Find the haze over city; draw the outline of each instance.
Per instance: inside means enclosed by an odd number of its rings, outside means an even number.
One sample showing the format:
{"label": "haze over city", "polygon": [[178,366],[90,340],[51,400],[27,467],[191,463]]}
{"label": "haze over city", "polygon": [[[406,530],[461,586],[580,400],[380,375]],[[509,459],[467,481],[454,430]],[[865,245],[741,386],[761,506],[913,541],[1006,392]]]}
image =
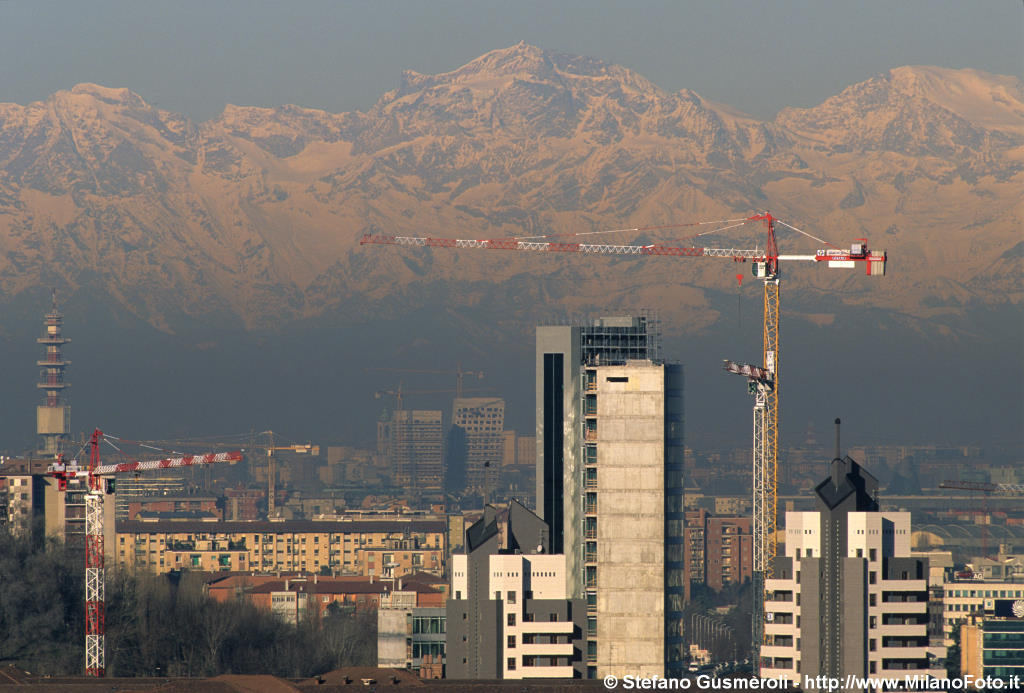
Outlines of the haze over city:
{"label": "haze over city", "polygon": [[[835,187],[772,185],[737,158],[723,183],[681,176],[697,196],[606,186],[590,174],[565,183],[591,192],[554,199],[509,192],[497,207],[474,194],[436,198],[437,223],[394,190],[370,202],[353,179],[326,206],[301,197],[308,182],[346,169],[309,160],[288,171],[262,156],[287,157],[335,126],[342,142],[377,117],[313,124],[224,106],[276,107],[284,103],[336,113],[371,113],[374,102],[401,84],[403,69],[426,75],[455,71],[482,55],[518,45],[621,65],[667,96],[680,89],[755,117],[726,127],[768,127],[778,155],[811,161],[799,148],[799,120],[775,117],[781,109],[810,107],[907,64],[1019,76],[1021,11],[1014,3],[872,3],[864,4],[646,3],[642,12],[618,3],[387,3],[363,4],[179,3],[164,7],[113,1],[87,7],[13,2],[3,3],[1,99],[23,107],[86,82],[133,91],[143,103],[209,139],[199,147],[243,163],[212,174],[256,181],[289,201],[234,222],[249,193],[191,180],[155,161],[182,162],[192,144],[173,141],[122,159],[102,153],[136,136],[130,122],[76,141],[77,153],[27,147],[31,123],[7,107],[4,118],[5,218],[2,430],[12,449],[31,445],[35,335],[54,286],[67,319],[75,431],[100,426],[149,436],[237,432],[274,426],[301,436],[365,443],[373,436],[373,392],[399,384],[366,367],[453,368],[458,362],[487,371],[486,385],[509,400],[509,420],[521,431],[532,427],[531,350],[534,324],[653,308],[661,311],[668,357],[687,365],[688,440],[722,446],[745,440],[746,394],[719,374],[720,359],[757,360],[760,301],[756,284],[748,279],[738,300],[732,268],[705,262],[513,259],[493,291],[481,282],[504,258],[434,254],[436,265],[417,266],[423,253],[354,246],[362,232],[472,237],[485,234],[554,233],[700,221],[771,209],[782,219],[841,246],[862,235],[892,258],[883,282],[840,281],[797,267],[783,310],[787,403],[781,435],[791,443],[802,439],[809,425],[826,428],[835,408],[844,410],[852,434],[864,441],[1019,445],[1021,344],[1017,232],[1020,210],[1012,144],[985,155],[1008,164],[988,183],[969,154],[972,140],[913,141],[915,130],[892,137],[887,149],[933,156],[937,166],[923,180],[970,169],[965,185],[914,188],[900,162],[868,183],[872,146],[861,163],[812,163],[812,175],[837,176]],[[983,132],[1020,136],[1010,111],[970,112],[950,95],[1020,90],[1013,78],[925,70],[894,80],[896,108],[947,107]],[[582,140],[592,153],[568,156],[566,166],[592,159],[596,174],[652,182],[669,176],[652,155],[613,134]],[[123,97],[82,88],[67,105],[68,125],[135,116],[99,110],[83,101],[90,92],[100,105]],[[255,158],[220,136],[285,138],[294,143]],[[486,147],[523,146],[518,134],[499,127],[462,136]],[[63,197],[59,214],[25,217],[33,188]],[[113,213],[125,234],[111,246],[110,229],[89,236],[84,227]],[[536,124],[556,137],[558,104],[537,102]],[[434,87],[436,120],[421,126],[436,134],[453,102]],[[408,168],[384,172],[373,188],[430,165],[419,152]],[[440,388],[436,378],[403,376],[406,388]],[[171,239],[211,225],[213,242]],[[198,243],[199,253],[172,270],[168,259]],[[615,288],[611,301],[586,281],[595,274]],[[784,250],[814,247],[792,233],[779,238]],[[634,156],[618,171],[610,158],[619,145]],[[100,179],[87,200],[75,191],[94,173]],[[686,166],[707,164],[681,151],[673,155]],[[448,177],[467,183],[476,163]],[[357,166],[394,166],[375,155]],[[721,242],[759,241],[757,233]],[[94,242],[99,255],[74,250]],[[246,231],[227,241],[235,223]],[[679,143],[701,135],[691,127]]]}
{"label": "haze over city", "polygon": [[916,689],[1019,688],[1024,678],[1024,237],[1024,7],[1020,2],[588,1],[175,2],[0,2],[0,486],[0,691],[116,689],[328,692],[350,684],[458,691],[654,688]]}

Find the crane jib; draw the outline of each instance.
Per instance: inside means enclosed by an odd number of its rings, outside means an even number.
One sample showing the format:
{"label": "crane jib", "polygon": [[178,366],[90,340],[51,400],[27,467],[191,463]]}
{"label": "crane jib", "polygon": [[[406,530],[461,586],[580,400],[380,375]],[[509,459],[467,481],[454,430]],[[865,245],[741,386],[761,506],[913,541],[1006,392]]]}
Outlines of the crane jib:
{"label": "crane jib", "polygon": [[548,242],[511,239],[464,239],[390,236],[366,234],[361,240],[361,244],[395,245],[402,246],[526,251],[618,255],[697,257],[716,257],[738,259],[756,259],[764,257],[764,251],[756,249],[687,247],[657,245],[622,245]]}
{"label": "crane jib", "polygon": [[102,465],[93,470],[93,475],[104,475],[128,472],[133,472],[201,465],[223,462],[241,461],[242,457],[241,452],[226,452],[202,455],[192,455],[175,458],[147,461],[138,461],[108,465]]}

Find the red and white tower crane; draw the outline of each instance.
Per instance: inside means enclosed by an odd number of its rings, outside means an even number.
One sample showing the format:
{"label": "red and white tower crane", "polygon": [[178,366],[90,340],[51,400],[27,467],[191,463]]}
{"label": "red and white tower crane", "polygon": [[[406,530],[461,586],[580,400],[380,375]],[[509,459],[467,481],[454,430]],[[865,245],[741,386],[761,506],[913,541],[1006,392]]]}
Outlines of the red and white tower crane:
{"label": "red and white tower crane", "polygon": [[66,491],[69,485],[87,484],[85,530],[85,589],[86,631],[85,642],[86,676],[105,677],[105,569],[103,513],[104,496],[114,490],[110,481],[119,473],[140,473],[148,471],[199,466],[220,462],[238,462],[243,458],[240,451],[194,455],[148,461],[137,461],[104,465],[100,464],[99,444],[104,434],[96,428],[89,441],[89,465],[84,471],[75,460],[65,463],[62,457],[48,467],[47,473],[57,479],[58,491]]}
{"label": "red and white tower crane", "polygon": [[687,247],[657,245],[624,245],[573,243],[512,239],[481,240],[377,235],[366,234],[359,243],[421,247],[580,253],[585,254],[723,258],[741,262],[751,261],[753,274],[764,281],[763,367],[727,363],[727,370],[748,376],[755,399],[753,422],[753,569],[755,578],[753,620],[755,648],[763,640],[764,580],[771,577],[773,559],[776,554],[779,366],[780,262],[807,262],[832,268],[853,268],[863,262],[868,276],[884,276],[887,254],[869,252],[866,239],[858,239],[848,250],[835,247],[817,249],[813,255],[780,255],[777,247],[775,229],[777,223],[826,245],[830,244],[778,219],[768,212],[747,217],[720,221],[625,229],[616,232],[635,232],[709,224],[730,224],[718,230],[724,230],[750,222],[762,222],[767,230],[766,249]]}

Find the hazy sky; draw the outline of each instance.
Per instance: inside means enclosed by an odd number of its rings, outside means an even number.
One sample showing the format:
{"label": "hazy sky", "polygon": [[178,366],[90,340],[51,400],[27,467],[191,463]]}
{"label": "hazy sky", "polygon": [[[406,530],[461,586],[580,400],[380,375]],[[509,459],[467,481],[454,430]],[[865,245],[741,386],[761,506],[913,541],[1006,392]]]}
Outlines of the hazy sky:
{"label": "hazy sky", "polygon": [[971,68],[1020,76],[1024,71],[1024,11],[1021,0],[861,0],[857,2],[778,0],[653,1],[567,0],[376,0],[371,2],[219,0],[49,2],[45,0],[0,0],[0,101],[27,103],[83,81],[128,87],[160,106],[203,120],[217,115],[226,103],[269,106],[292,103],[336,112],[370,107],[381,93],[395,87],[404,68],[429,73],[449,71],[488,51],[524,41],[549,49],[595,57],[632,68],[667,90],[686,88],[764,118],[786,105],[811,106],[851,84],[906,63]]}

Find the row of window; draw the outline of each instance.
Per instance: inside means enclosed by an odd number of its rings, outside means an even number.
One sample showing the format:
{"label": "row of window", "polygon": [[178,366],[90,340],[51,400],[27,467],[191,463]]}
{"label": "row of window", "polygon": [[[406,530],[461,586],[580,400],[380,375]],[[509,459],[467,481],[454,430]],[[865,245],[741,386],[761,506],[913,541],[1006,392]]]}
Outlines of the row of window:
{"label": "row of window", "polygon": [[954,590],[946,589],[944,595],[948,598],[1024,598],[1024,591],[1020,590],[994,590],[990,589],[984,590]]}

